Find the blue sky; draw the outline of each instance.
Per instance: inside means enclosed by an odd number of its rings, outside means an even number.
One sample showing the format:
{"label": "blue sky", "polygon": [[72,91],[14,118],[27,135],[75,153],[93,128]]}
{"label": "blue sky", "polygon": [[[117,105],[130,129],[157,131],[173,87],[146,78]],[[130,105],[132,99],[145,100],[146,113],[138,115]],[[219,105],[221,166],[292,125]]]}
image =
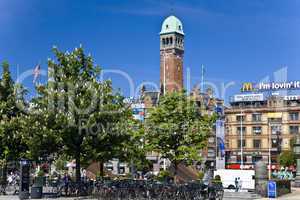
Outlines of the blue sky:
{"label": "blue sky", "polygon": [[[105,69],[121,70],[127,73],[133,79],[135,86],[144,81],[159,82],[159,33],[162,21],[170,14],[174,14],[182,21],[185,34],[185,48],[184,67],[190,69],[192,86],[201,81],[201,64],[205,64],[206,70],[205,80],[215,83],[216,87],[221,87],[221,82],[226,84],[232,81],[236,84],[227,91],[224,97],[227,101],[231,95],[238,92],[241,82],[247,81],[256,82],[267,76],[273,79],[273,73],[283,67],[288,67],[288,80],[299,80],[298,75],[300,71],[300,1],[294,0],[285,1],[281,0],[194,0],[184,1],[166,0],[162,1],[148,0],[20,0],[0,0],[0,61],[6,60],[10,62],[14,78],[32,68],[40,61],[42,65],[42,69],[46,69],[46,59],[53,56],[51,49],[54,44],[63,50],[71,50],[80,44],[95,57],[95,62]],[[130,96],[128,83],[122,76],[110,75],[116,88],[120,88],[126,96]],[[35,94],[32,88],[32,77],[28,77],[23,83],[31,90],[30,96]]]}

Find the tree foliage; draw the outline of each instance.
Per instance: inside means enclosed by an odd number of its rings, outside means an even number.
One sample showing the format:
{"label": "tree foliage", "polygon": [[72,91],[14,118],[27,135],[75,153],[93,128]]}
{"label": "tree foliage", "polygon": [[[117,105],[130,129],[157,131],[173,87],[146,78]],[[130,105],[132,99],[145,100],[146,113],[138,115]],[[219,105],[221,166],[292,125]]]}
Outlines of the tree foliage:
{"label": "tree foliage", "polygon": [[289,167],[295,164],[296,164],[296,157],[293,151],[289,150],[288,151],[284,151],[280,154],[278,160],[279,158],[279,162],[281,166],[285,167]]}
{"label": "tree foliage", "polygon": [[76,177],[78,182],[80,178],[80,163],[89,159],[97,159],[106,160],[113,157],[114,152],[127,138],[122,136],[123,128],[131,113],[124,103],[123,98],[119,93],[114,93],[112,87],[111,81],[107,80],[101,80],[101,70],[99,66],[95,65],[91,56],[84,53],[83,48],[80,47],[69,53],[60,51],[56,48],[53,49],[56,60],[48,60],[48,74],[49,78],[47,84],[38,86],[37,89],[39,96],[33,100],[33,104],[31,112],[31,117],[36,124],[36,133],[41,132],[31,136],[37,140],[40,138],[43,144],[39,148],[46,144],[50,138],[51,143],[61,147],[62,152],[72,157],[76,160]]}
{"label": "tree foliage", "polygon": [[1,144],[0,149],[0,157],[6,161],[11,160],[16,160],[23,156],[26,150],[27,146],[23,142],[22,128],[19,122],[23,116],[23,111],[20,105],[24,105],[24,97],[25,91],[21,85],[14,83],[11,76],[9,68],[9,64],[7,62],[3,62],[2,67],[2,76],[0,82],[0,140]]}
{"label": "tree foliage", "polygon": [[175,168],[175,172],[176,174],[177,165],[182,162],[189,163],[201,160],[200,151],[206,146],[208,137],[211,131],[214,119],[214,117],[211,117],[202,115],[199,109],[194,101],[186,96],[184,92],[176,92],[172,93],[169,93],[162,97],[161,98],[158,106],[151,111],[146,122],[146,136],[147,148],[152,151],[158,152],[163,158],[169,159]]}

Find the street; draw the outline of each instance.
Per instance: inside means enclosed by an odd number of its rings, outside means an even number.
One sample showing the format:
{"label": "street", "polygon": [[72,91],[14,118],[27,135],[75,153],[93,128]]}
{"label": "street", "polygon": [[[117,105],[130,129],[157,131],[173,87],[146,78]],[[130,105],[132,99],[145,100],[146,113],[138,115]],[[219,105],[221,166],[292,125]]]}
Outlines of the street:
{"label": "street", "polygon": [[[224,196],[223,200],[256,200],[269,200],[269,198],[259,198],[256,194],[248,192],[237,192],[226,190]],[[293,188],[291,194],[288,194],[278,198],[275,199],[279,200],[299,200],[300,198],[300,189]],[[79,198],[74,197],[70,197],[66,198],[62,197],[63,198],[57,198],[57,200],[92,200],[92,198],[79,197]],[[19,200],[18,196],[12,196],[9,195],[5,196],[0,196],[0,200]],[[46,200],[46,199],[50,199],[53,200],[53,198],[43,198]]]}
{"label": "street", "polygon": [[[70,197],[66,198],[62,197],[63,198],[56,198],[56,200],[89,200],[92,198],[77,197],[79,198],[74,197]],[[0,200],[20,200],[18,196],[12,196],[9,195],[5,196],[0,196]],[[43,198],[43,200],[49,200],[47,199],[52,200],[55,198]]]}
{"label": "street", "polygon": [[233,191],[235,190],[225,190],[224,196],[223,200],[248,200],[259,199],[261,198],[257,195],[253,193],[244,191],[238,192]]}

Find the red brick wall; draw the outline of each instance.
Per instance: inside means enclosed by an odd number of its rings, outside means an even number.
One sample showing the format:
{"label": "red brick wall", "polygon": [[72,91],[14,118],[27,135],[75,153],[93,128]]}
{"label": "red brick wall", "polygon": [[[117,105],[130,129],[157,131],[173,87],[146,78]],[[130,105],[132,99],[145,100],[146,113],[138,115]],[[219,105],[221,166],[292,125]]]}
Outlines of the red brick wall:
{"label": "red brick wall", "polygon": [[160,80],[161,90],[163,93],[164,77],[164,68],[165,66],[166,78],[166,92],[168,92],[179,91],[183,89],[183,52],[177,52],[173,50],[169,52],[165,51],[161,51],[160,62]]}

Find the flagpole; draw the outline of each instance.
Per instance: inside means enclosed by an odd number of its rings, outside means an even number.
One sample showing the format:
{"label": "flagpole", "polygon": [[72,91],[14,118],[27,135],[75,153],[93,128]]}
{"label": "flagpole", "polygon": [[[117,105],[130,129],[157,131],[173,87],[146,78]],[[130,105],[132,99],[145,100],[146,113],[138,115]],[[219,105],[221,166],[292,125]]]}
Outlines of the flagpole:
{"label": "flagpole", "polygon": [[201,68],[201,92],[204,93],[204,66],[202,63]]}
{"label": "flagpole", "polygon": [[17,79],[19,79],[20,72],[19,68],[19,64],[17,64]]}
{"label": "flagpole", "polygon": [[164,68],[163,66],[164,73],[163,71],[164,75],[163,80],[164,78],[163,82],[164,80],[164,86],[163,91],[164,89],[164,96],[166,92],[166,73],[165,75],[166,71],[166,54],[164,50]]}
{"label": "flagpole", "polygon": [[37,81],[39,81],[40,69],[41,71],[40,66],[41,68],[40,64],[37,64],[33,72],[34,77],[33,82],[33,83],[36,87],[37,84],[38,86]]}
{"label": "flagpole", "polygon": [[244,166],[243,155],[243,116],[242,107],[241,109],[240,124],[240,132],[241,136],[240,134],[241,140],[240,138],[241,142],[240,143],[241,147],[240,152],[241,150],[241,165],[240,167],[243,171]]}
{"label": "flagpole", "polygon": [[39,71],[37,79],[37,84],[39,87],[40,83],[40,75],[41,71],[40,73],[41,67],[41,61],[40,59],[38,63],[39,69]]}

